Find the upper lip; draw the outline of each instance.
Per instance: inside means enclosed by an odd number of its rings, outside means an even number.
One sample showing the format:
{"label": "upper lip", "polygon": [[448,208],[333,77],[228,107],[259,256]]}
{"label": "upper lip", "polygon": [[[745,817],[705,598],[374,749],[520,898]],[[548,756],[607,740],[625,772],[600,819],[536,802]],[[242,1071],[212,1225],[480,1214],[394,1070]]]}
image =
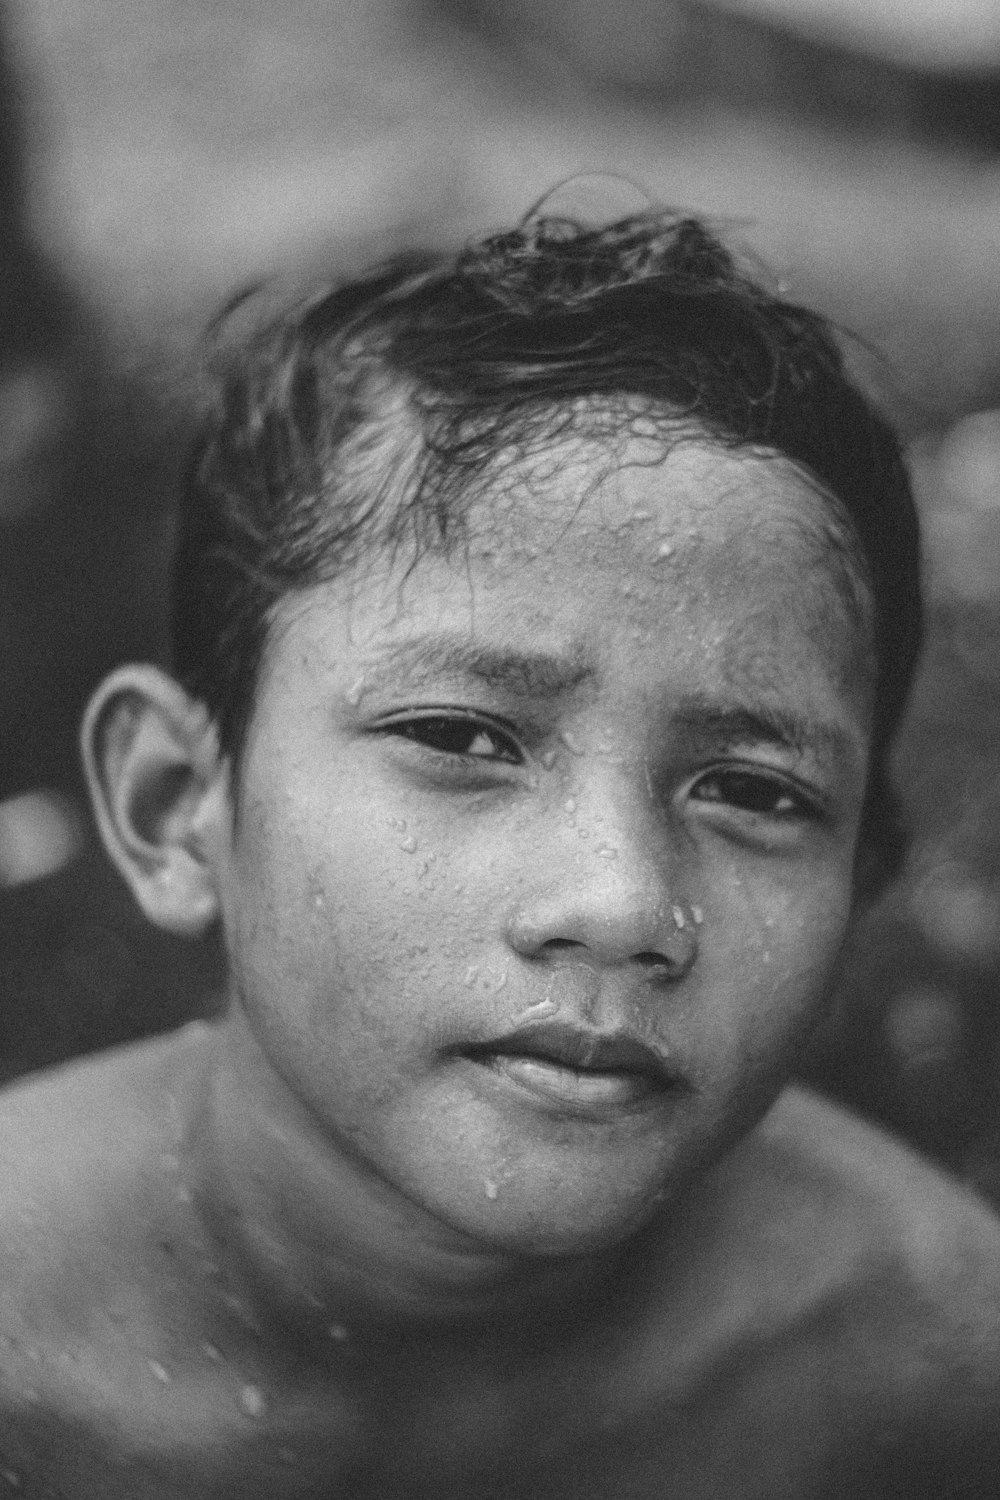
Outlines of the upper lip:
{"label": "upper lip", "polygon": [[601,1032],[562,1022],[541,1022],[522,1026],[509,1033],[469,1049],[472,1055],[486,1056],[496,1054],[535,1057],[563,1066],[583,1071],[627,1072],[647,1077],[661,1085],[678,1082],[677,1077],[657,1051],[625,1031]]}

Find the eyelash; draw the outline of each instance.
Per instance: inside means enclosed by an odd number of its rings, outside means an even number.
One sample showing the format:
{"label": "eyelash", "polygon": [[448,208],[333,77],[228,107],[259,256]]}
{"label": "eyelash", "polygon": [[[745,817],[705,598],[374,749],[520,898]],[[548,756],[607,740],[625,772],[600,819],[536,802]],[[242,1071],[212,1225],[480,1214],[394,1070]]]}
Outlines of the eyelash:
{"label": "eyelash", "polygon": [[717,768],[702,775],[695,783],[691,791],[695,794],[713,786],[728,788],[728,795],[716,796],[708,795],[696,796],[696,800],[726,808],[735,808],[745,815],[766,817],[782,821],[808,820],[817,817],[820,811],[803,793],[791,786],[783,778],[748,767]]}
{"label": "eyelash", "polygon": [[[381,732],[404,738],[422,746],[432,753],[465,762],[494,763],[519,766],[524,764],[524,756],[510,730],[481,716],[450,711],[430,711],[423,714],[388,721],[379,726]],[[485,754],[472,748],[480,738],[488,738],[499,753]],[[467,748],[460,748],[455,742],[464,737],[472,742]]]}
{"label": "eyelash", "polygon": [[[523,766],[526,758],[510,728],[482,716],[460,711],[430,710],[382,722],[377,731],[410,741],[441,760],[466,767],[498,765]],[[718,767],[701,774],[690,789],[694,800],[748,817],[762,817],[786,823],[814,820],[821,812],[807,796],[778,775],[745,766]],[[492,754],[473,749],[479,739],[492,742]],[[722,790],[722,795],[704,795],[713,786]]]}

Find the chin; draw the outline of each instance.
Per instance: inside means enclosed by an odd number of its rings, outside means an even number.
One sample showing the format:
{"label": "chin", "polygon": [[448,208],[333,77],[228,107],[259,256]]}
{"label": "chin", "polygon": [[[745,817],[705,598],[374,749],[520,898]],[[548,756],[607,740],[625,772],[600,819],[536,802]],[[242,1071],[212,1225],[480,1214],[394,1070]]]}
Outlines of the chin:
{"label": "chin", "polygon": [[664,1189],[660,1183],[624,1198],[619,1191],[603,1203],[597,1193],[526,1193],[523,1184],[496,1184],[496,1197],[485,1198],[482,1204],[464,1205],[460,1228],[472,1238],[494,1250],[519,1256],[566,1257],[586,1255],[614,1249],[640,1232],[665,1209],[678,1190]]}

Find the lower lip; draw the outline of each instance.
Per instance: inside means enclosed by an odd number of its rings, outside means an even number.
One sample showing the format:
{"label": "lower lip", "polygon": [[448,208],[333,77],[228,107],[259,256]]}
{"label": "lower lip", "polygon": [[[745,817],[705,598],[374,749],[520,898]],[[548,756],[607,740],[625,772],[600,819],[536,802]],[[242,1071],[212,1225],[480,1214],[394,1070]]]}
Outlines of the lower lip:
{"label": "lower lip", "polygon": [[667,1083],[661,1084],[645,1075],[624,1071],[582,1070],[534,1056],[496,1053],[482,1059],[481,1065],[544,1101],[557,1105],[564,1112],[600,1118],[648,1107],[664,1100],[672,1091]]}

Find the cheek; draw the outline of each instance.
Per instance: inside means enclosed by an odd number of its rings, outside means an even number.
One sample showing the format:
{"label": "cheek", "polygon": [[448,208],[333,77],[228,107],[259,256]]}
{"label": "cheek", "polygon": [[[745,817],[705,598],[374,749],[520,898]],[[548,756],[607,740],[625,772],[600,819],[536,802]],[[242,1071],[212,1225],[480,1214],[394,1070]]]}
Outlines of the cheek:
{"label": "cheek", "polygon": [[323,808],[313,800],[286,798],[279,812],[250,808],[241,834],[238,889],[228,930],[234,933],[233,967],[244,1003],[329,1069],[342,1066],[345,1059],[388,1058],[432,1033],[439,1017],[431,1011],[456,990],[455,976],[470,966],[466,930],[477,925],[468,918],[468,892],[453,879],[447,863],[419,825],[384,812],[360,808],[358,798]]}
{"label": "cheek", "polygon": [[850,908],[850,883],[845,873],[844,879],[832,879],[800,891],[788,887],[761,895],[758,887],[725,914],[725,940],[706,949],[705,989],[724,1000],[716,1007],[715,1042],[720,1052],[728,1051],[738,1068],[783,1068],[822,1011],[843,941]]}

